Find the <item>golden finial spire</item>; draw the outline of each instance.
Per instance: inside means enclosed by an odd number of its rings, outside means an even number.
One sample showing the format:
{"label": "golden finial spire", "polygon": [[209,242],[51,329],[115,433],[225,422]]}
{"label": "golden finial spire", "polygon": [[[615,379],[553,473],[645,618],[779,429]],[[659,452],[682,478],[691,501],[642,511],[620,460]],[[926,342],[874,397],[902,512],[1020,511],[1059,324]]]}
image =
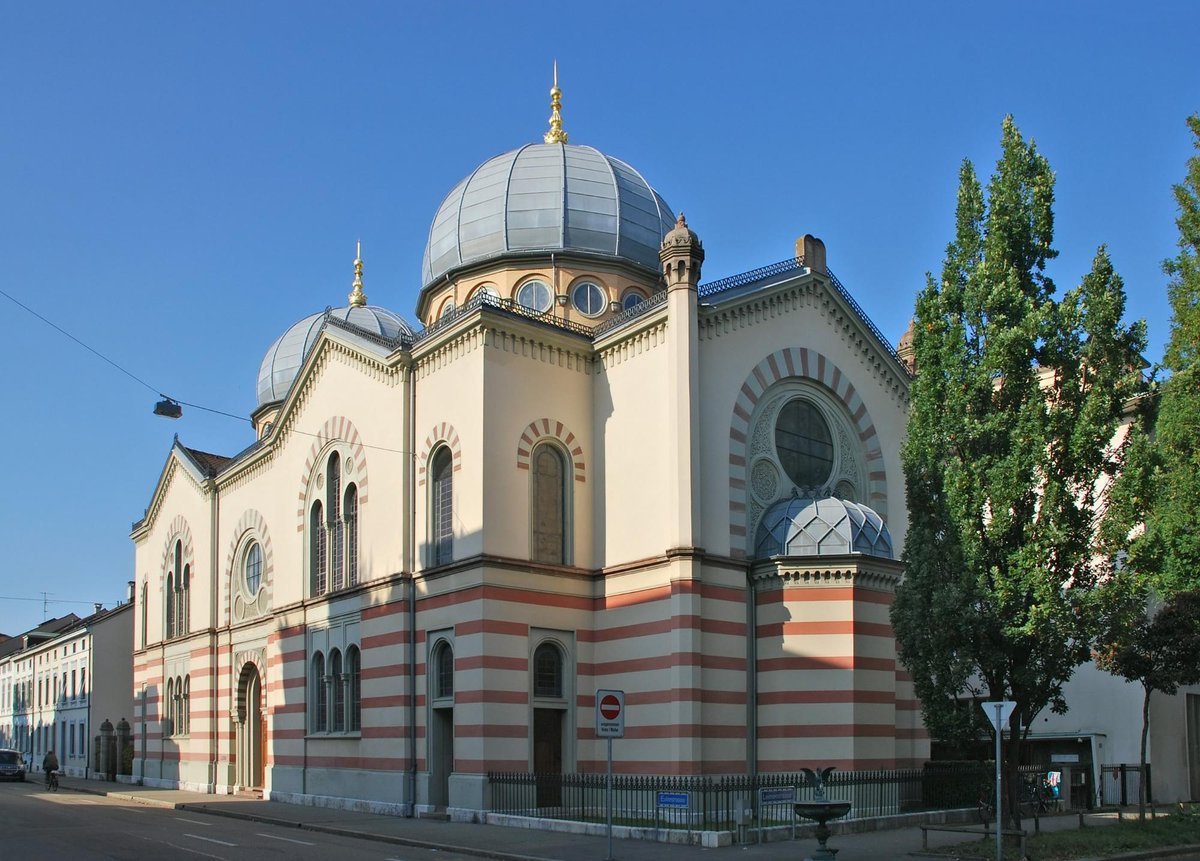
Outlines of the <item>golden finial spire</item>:
{"label": "golden finial spire", "polygon": [[550,129],[544,136],[544,142],[548,144],[559,143],[564,144],[568,142],[568,135],[563,129],[561,110],[562,105],[561,98],[561,91],[558,86],[557,75],[557,63],[555,59],[553,85],[550,91],[552,112],[550,119]]}
{"label": "golden finial spire", "polygon": [[367,297],[363,290],[362,278],[363,264],[361,257],[361,241],[356,242],[356,258],[354,262],[355,277],[352,286],[352,290],[348,297],[349,305],[357,307],[361,307],[367,305]]}

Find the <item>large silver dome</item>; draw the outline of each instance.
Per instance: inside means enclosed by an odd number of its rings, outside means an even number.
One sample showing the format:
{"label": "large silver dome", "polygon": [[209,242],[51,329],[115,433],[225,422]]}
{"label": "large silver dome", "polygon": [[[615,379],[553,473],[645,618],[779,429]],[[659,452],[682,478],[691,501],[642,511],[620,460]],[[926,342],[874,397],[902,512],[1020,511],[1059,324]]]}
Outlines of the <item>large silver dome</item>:
{"label": "large silver dome", "polygon": [[890,532],[878,514],[867,506],[834,497],[810,498],[783,499],[769,507],[759,525],[755,547],[755,557],[760,559],[775,556],[821,556],[857,553],[891,559],[894,552]]}
{"label": "large silver dome", "polygon": [[457,185],[443,201],[432,224],[423,260],[422,283],[426,288],[449,272],[479,260],[510,252],[573,250],[618,257],[658,272],[660,244],[676,220],[669,206],[634,168],[593,148],[562,143],[531,144],[490,159]]}
{"label": "large silver dome", "polygon": [[[309,352],[315,344],[323,325],[325,311],[308,316],[292,325],[269,348],[260,366],[257,384],[257,401],[259,406],[284,399]],[[367,305],[352,305],[329,311],[331,316],[374,334],[394,339],[401,334],[412,334],[412,329],[402,318],[386,308]]]}

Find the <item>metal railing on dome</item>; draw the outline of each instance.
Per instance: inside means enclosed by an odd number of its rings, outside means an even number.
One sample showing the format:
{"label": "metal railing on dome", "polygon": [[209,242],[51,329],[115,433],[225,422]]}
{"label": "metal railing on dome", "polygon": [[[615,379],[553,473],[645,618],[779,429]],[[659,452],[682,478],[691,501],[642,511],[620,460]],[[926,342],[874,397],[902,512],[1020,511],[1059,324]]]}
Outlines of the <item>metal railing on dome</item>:
{"label": "metal railing on dome", "polygon": [[[327,308],[323,325],[337,327],[394,349],[409,349],[455,324],[459,319],[483,306],[492,308],[593,339],[608,333],[652,311],[666,301],[667,291],[657,291],[644,301],[624,310],[594,327],[588,326],[554,316],[551,309],[541,312],[527,308],[508,298],[503,298],[487,293],[480,293],[423,329],[411,334],[406,332],[393,339],[374,333],[332,315],[332,309]],[[698,286],[698,298],[709,299],[739,288],[760,283],[776,277],[806,270],[805,266],[794,257],[783,261]],[[841,298],[863,322],[882,348],[903,367],[895,349],[832,271],[827,269],[826,274],[829,282]]]}

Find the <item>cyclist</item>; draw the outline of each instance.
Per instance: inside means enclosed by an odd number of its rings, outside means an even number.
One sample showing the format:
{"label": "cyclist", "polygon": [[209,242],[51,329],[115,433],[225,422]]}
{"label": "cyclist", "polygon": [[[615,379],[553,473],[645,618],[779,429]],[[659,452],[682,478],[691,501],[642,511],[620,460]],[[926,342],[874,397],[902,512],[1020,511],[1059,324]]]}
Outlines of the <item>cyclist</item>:
{"label": "cyclist", "polygon": [[54,750],[48,750],[43,759],[42,766],[45,773],[46,784],[47,788],[57,788],[57,775],[56,773],[59,769],[59,762]]}

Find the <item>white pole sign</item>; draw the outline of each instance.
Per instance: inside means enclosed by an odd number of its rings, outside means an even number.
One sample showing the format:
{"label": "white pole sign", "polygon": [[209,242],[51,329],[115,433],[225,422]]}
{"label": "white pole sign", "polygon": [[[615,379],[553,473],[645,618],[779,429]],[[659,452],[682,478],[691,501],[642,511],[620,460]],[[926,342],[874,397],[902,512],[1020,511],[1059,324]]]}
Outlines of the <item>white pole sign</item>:
{"label": "white pole sign", "polygon": [[1016,706],[1014,701],[988,701],[980,703],[995,730],[995,799],[996,857],[997,861],[1002,861],[1003,856],[1002,841],[1003,821],[1002,810],[1001,763],[1001,739],[1003,730]]}
{"label": "white pole sign", "polygon": [[595,731],[597,736],[603,738],[623,738],[625,733],[625,695],[623,691],[615,690],[597,690],[596,699]]}

